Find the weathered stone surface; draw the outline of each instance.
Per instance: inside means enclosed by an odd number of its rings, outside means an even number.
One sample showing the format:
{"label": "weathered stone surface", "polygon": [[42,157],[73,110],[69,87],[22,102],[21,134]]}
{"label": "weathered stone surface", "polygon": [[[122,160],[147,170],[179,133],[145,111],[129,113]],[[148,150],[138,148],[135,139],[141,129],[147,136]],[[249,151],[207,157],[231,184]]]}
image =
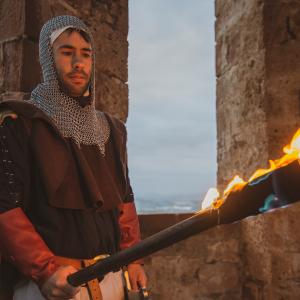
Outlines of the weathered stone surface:
{"label": "weathered stone surface", "polygon": [[[190,238],[166,249],[158,252],[146,260],[146,268],[150,279],[149,283],[153,299],[240,299],[241,292],[240,275],[240,255],[239,246],[240,228],[233,225],[228,225],[217,227]],[[140,216],[142,228],[144,228],[143,219],[149,224],[150,215]],[[156,215],[152,215],[152,223],[156,222],[156,229],[159,225],[158,220],[161,220],[162,226],[165,226],[162,219],[156,219]]]}
{"label": "weathered stone surface", "polygon": [[97,88],[96,90],[97,108],[108,112],[112,114],[125,122],[128,114],[128,86],[116,77],[111,77],[104,74],[98,74],[96,81]]}
{"label": "weathered stone surface", "polygon": [[0,93],[4,93],[8,91],[20,91],[21,87],[20,84],[21,80],[22,68],[22,62],[23,40],[19,39],[9,42],[0,43],[0,55],[1,59],[0,72]]}
{"label": "weathered stone surface", "polygon": [[[256,168],[266,166],[268,159],[282,156],[281,147],[288,143],[300,123],[299,102],[299,78],[300,66],[298,62],[300,42],[298,37],[300,8],[299,1],[221,1],[216,1],[216,52],[218,135],[218,183],[221,188],[234,174],[238,173],[247,178]],[[243,299],[297,299],[299,295],[299,241],[297,226],[298,205],[292,210],[278,211],[241,222],[241,241],[240,246],[243,275]]]}
{"label": "weathered stone surface", "polygon": [[[205,299],[209,300],[222,299],[238,299],[249,300],[298,299],[300,288],[300,259],[299,226],[300,202],[292,205],[265,213],[254,217],[250,217],[234,224],[218,226],[194,236],[173,246],[160,251],[145,260],[148,277],[153,300],[178,299]],[[149,222],[150,215],[139,217],[143,227],[143,219]],[[152,215],[153,222],[157,222],[156,215]]]}
{"label": "weathered stone surface", "polygon": [[[208,297],[212,294],[219,295],[223,295],[234,290],[239,290],[239,271],[236,266],[228,263],[204,264],[201,259],[193,258],[188,258],[181,255],[176,256],[155,256],[151,261],[151,266],[148,270],[150,281],[150,288],[153,294],[153,299],[175,299],[176,297],[179,299],[200,299],[204,296]],[[176,282],[179,284],[171,284]]]}
{"label": "weathered stone surface", "polygon": [[35,43],[25,38],[21,38],[19,39],[2,43],[0,41],[0,55],[1,59],[0,72],[0,94],[5,93],[16,93],[14,92],[29,93],[41,80],[40,67],[38,59],[38,50]]}
{"label": "weathered stone surface", "polygon": [[[242,254],[244,275],[246,280],[245,285],[245,293],[252,295],[252,299],[297,299],[296,295],[299,291],[300,265],[300,252],[299,233],[296,229],[299,221],[300,204],[298,203],[289,207],[278,209],[266,214],[257,216],[241,222],[242,232],[242,247],[244,250]],[[261,298],[263,294],[265,298]]]}
{"label": "weathered stone surface", "polygon": [[[257,56],[259,57],[263,48],[263,36],[261,32],[257,32],[258,27],[262,26],[262,8],[258,4],[259,0],[251,1],[244,0],[242,1],[225,1],[227,6],[231,3],[232,5],[220,11],[216,21],[216,41],[217,43],[216,68],[217,77],[221,76],[227,70],[238,64],[243,64],[245,59],[255,58]],[[246,72],[248,68],[246,63],[245,70]],[[220,5],[217,0],[216,7]]]}
{"label": "weathered stone surface", "polygon": [[218,261],[220,262],[229,263],[239,263],[240,259],[239,254],[240,250],[239,248],[239,244],[238,240],[234,239],[228,239],[230,240],[216,242],[215,244],[209,245],[208,250],[208,258],[207,256],[206,261],[208,264],[212,264]]}
{"label": "weathered stone surface", "polygon": [[5,40],[18,37],[24,33],[25,23],[25,1],[13,0],[2,0],[0,3],[0,39]]}
{"label": "weathered stone surface", "polygon": [[[91,29],[93,33],[95,41],[96,63],[96,83],[97,107],[114,115],[126,122],[128,111],[128,88],[127,84],[128,76],[127,64],[128,50],[127,36],[128,32],[128,0],[108,1],[101,1],[91,0],[87,1],[67,0],[49,0],[43,1],[31,0],[21,1],[1,1],[0,14],[7,9],[9,20],[4,17],[0,20],[4,25],[0,27],[0,43],[8,38],[20,37],[23,41],[13,40],[12,49],[8,49],[10,44],[3,44],[1,50],[0,81],[0,99],[6,99],[7,95],[13,95],[17,92],[28,94],[41,80],[41,73],[38,61],[38,38],[41,27],[51,17],[64,14],[74,15],[84,20]],[[5,29],[2,33],[1,28]]]}
{"label": "weathered stone surface", "polygon": [[39,62],[38,49],[35,43],[27,39],[26,38],[23,42],[22,57],[23,60],[21,64],[22,69],[22,73],[20,89],[21,91],[26,93],[30,93],[35,86],[39,83],[41,82],[42,78],[41,70]]}
{"label": "weathered stone surface", "polygon": [[35,42],[36,44],[36,49],[37,47],[38,40],[39,38],[40,30],[45,21],[49,19],[54,15],[51,4],[54,2],[50,1],[44,1],[28,0],[26,1],[25,2],[25,24],[24,33],[29,40]]}
{"label": "weathered stone surface", "polygon": [[142,221],[140,226],[143,234],[143,237],[146,237],[156,233],[157,232],[173,225],[177,223],[194,215],[193,213],[181,213],[177,214],[171,213],[168,214],[164,213],[158,213],[160,214],[155,214],[155,222],[153,222],[153,216],[152,214],[142,215]]}
{"label": "weathered stone surface", "polygon": [[279,158],[282,154],[282,147],[288,143],[300,124],[299,93],[300,80],[298,75],[300,71],[299,57],[300,43],[298,36],[300,25],[300,8],[299,1],[288,1],[250,0],[234,1],[216,0],[216,58],[217,92],[218,177],[218,185],[222,189],[234,175],[239,174],[246,180],[257,168],[268,166],[268,160]]}
{"label": "weathered stone surface", "polygon": [[[263,105],[259,80],[263,78],[262,72],[253,73],[243,70],[237,66],[230,69],[225,76],[217,81],[217,119],[218,139],[217,143],[218,147],[218,182],[220,186],[225,186],[234,175],[238,174],[246,179],[259,167],[267,166],[268,158],[267,152],[268,148],[265,124],[265,114],[263,110]],[[242,100],[247,95],[248,101]],[[240,78],[243,78],[242,84]],[[245,65],[248,63],[246,59]]]}
{"label": "weathered stone surface", "polygon": [[[127,38],[118,32],[115,32],[109,25],[104,24],[97,27],[94,34],[96,43],[96,61],[97,69],[99,69],[99,72],[104,73],[118,78],[124,82],[127,82],[128,77],[127,74],[127,68],[123,67],[127,66],[128,48]],[[104,44],[103,41],[108,41]]]}
{"label": "weathered stone surface", "polygon": [[30,99],[30,93],[18,92],[5,92],[0,95],[0,101],[9,100],[26,100]]}
{"label": "weathered stone surface", "polygon": [[264,166],[268,160],[268,148],[265,122],[266,118],[263,99],[264,67],[263,35],[260,29],[262,25],[262,7],[258,1],[216,1],[216,43],[217,103],[218,167],[218,185],[222,189],[236,173],[247,179],[258,166]]}
{"label": "weathered stone surface", "polygon": [[299,74],[300,70],[299,58],[300,48],[300,8],[299,1],[271,1],[267,1],[264,10],[264,21],[266,57],[265,66],[266,64],[266,78],[265,76],[266,85],[265,100],[268,105],[266,106],[268,139],[270,155],[276,157],[280,156],[282,152],[281,148],[290,141],[292,136],[300,126],[299,90],[300,82]]}

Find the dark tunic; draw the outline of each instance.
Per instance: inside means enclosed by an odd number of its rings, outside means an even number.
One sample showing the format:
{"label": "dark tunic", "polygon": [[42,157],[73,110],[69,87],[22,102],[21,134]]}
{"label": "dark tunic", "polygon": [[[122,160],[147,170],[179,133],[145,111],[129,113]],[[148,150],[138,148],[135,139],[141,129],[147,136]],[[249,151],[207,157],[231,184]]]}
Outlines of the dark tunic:
{"label": "dark tunic", "polygon": [[[94,146],[81,145],[79,148],[71,139],[64,139],[69,152],[72,156],[75,172],[79,174],[80,190],[85,197],[86,207],[64,208],[64,204],[60,206],[50,201],[49,193],[46,189],[45,178],[40,166],[36,161],[28,132],[24,123],[29,121],[20,116],[15,120],[6,118],[0,129],[0,213],[16,207],[21,206],[52,252],[60,256],[79,258],[91,258],[102,253],[112,254],[119,250],[120,235],[118,223],[119,214],[115,199],[122,195],[122,201],[127,202],[133,201],[133,196],[129,180],[125,180],[126,186],[124,187],[124,180],[120,179],[122,173],[118,150],[113,135],[115,131],[111,130],[111,135],[106,145],[104,158]],[[86,188],[87,173],[81,172],[82,169],[90,170],[91,176],[97,181],[96,185],[101,195],[101,202],[93,202],[90,198],[91,193]],[[116,190],[125,192],[117,194]],[[67,204],[73,202],[69,198]],[[87,164],[83,169],[82,164]],[[57,164],[53,160],[51,164]]]}

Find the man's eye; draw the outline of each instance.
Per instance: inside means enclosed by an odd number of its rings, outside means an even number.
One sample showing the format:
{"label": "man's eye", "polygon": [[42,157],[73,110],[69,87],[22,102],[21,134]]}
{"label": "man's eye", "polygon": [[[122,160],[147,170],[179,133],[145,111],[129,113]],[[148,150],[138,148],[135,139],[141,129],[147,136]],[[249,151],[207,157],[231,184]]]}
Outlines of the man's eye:
{"label": "man's eye", "polygon": [[72,54],[72,52],[70,51],[64,51],[61,53],[65,56],[71,56]]}
{"label": "man's eye", "polygon": [[87,58],[91,57],[91,54],[89,53],[83,53],[83,57]]}

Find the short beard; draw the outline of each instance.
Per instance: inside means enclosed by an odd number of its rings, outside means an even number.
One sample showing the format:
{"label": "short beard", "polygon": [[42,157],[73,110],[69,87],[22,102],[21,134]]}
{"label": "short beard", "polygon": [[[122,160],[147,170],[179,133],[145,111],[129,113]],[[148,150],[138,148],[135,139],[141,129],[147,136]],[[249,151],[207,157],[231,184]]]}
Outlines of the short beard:
{"label": "short beard", "polygon": [[59,87],[61,91],[62,92],[68,96],[72,98],[80,97],[84,95],[84,94],[87,90],[90,85],[91,77],[89,80],[86,84],[82,89],[82,90],[78,96],[74,96],[72,95],[73,93],[69,86],[65,84],[61,75],[60,72],[56,71],[59,85]]}

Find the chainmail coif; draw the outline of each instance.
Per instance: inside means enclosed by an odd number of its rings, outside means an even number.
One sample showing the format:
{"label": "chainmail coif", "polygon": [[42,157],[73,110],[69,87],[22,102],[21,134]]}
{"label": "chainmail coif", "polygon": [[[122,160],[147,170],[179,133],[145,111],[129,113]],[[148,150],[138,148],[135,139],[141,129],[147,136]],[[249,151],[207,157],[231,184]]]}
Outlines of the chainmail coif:
{"label": "chainmail coif", "polygon": [[95,57],[93,52],[93,61],[91,78],[90,83],[90,91],[91,103],[83,107],[74,99],[61,91],[55,65],[53,52],[50,40],[51,33],[58,29],[70,26],[76,29],[85,31],[90,37],[92,49],[94,49],[94,45],[92,35],[88,27],[79,19],[73,16],[59,16],[51,19],[45,23],[40,33],[39,48],[40,63],[42,68],[44,82],[38,85],[32,92],[30,102],[42,110],[52,119],[64,138],[72,138],[80,148],[80,144],[91,145],[96,145],[104,157],[105,153],[105,144],[109,138],[110,132],[108,123],[103,113],[95,109],[95,66],[94,68]]}

